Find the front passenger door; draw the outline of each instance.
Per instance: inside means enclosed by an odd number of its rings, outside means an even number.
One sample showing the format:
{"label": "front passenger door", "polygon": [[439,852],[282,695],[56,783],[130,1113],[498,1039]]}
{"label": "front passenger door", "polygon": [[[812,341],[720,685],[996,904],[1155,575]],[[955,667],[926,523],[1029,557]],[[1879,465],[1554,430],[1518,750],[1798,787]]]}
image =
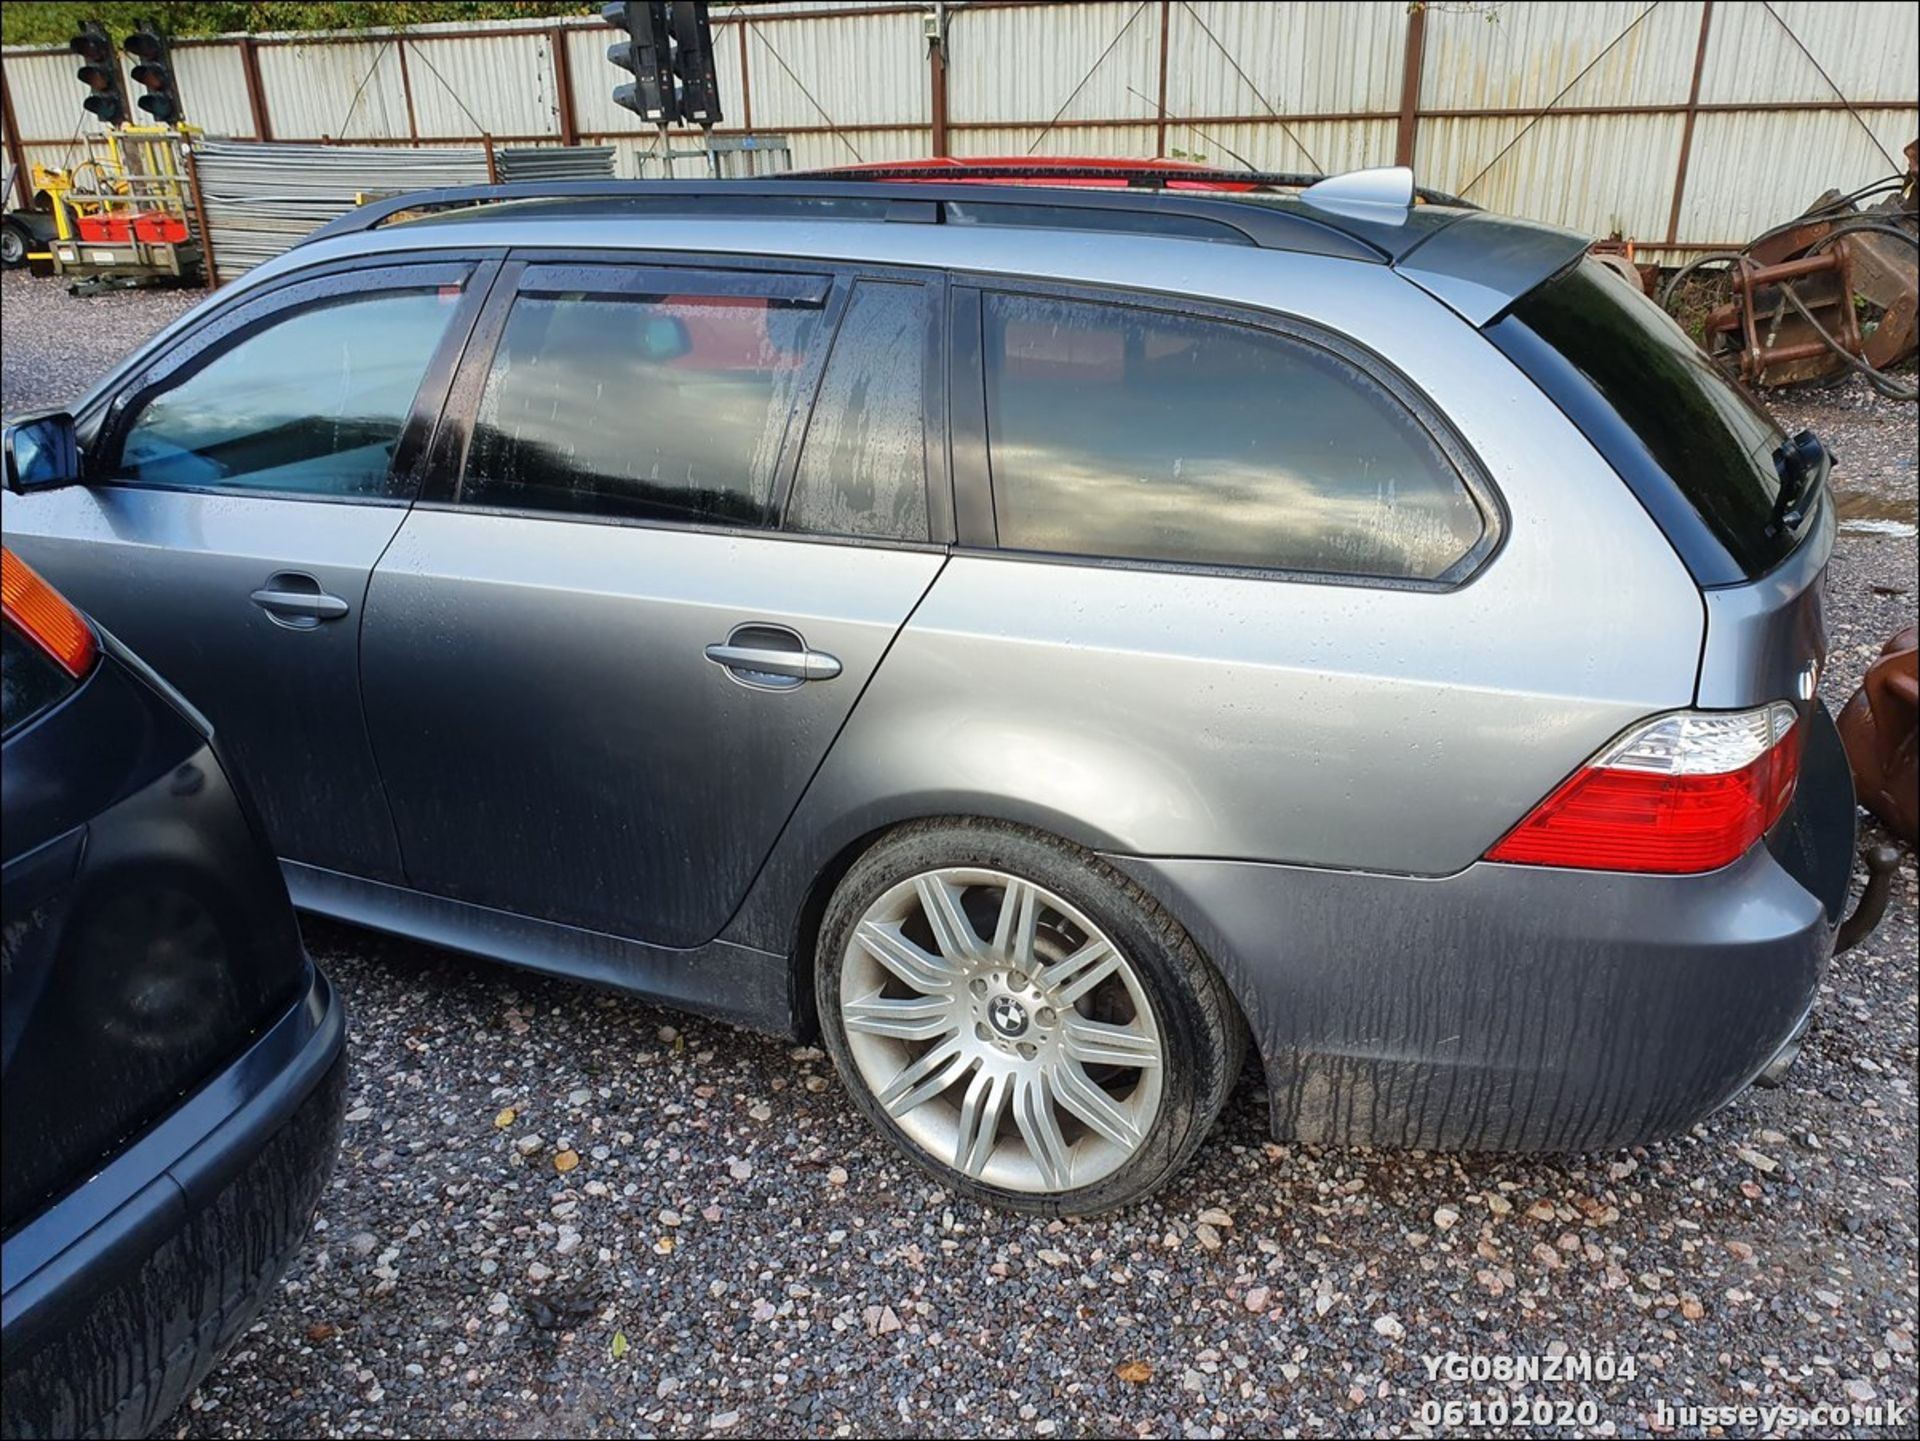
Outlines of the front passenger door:
{"label": "front passenger door", "polygon": [[395,882],[402,876],[391,820],[368,743],[359,694],[360,613],[370,572],[405,515],[444,390],[494,265],[453,260],[374,267],[295,281],[230,307],[171,347],[116,395],[86,447],[87,486],[7,499],[8,540],[56,585],[159,670],[210,718],[225,753],[247,781],[278,855],[324,868]]}
{"label": "front passenger door", "polygon": [[859,279],[793,270],[572,263],[527,265],[508,304],[505,274],[449,402],[445,433],[470,420],[466,453],[446,456],[445,495],[423,494],[377,569],[370,589],[364,659],[369,722],[414,888],[469,903],[678,948],[710,941],[730,917],[897,632],[945,562],[944,447],[927,445],[939,278]]}

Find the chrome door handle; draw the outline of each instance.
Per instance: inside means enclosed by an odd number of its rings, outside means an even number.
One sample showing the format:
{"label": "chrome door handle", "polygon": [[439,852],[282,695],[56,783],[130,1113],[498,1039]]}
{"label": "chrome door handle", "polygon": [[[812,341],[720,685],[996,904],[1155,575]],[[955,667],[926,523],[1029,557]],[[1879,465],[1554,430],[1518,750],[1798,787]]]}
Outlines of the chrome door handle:
{"label": "chrome door handle", "polygon": [[323,622],[338,619],[348,613],[349,605],[344,599],[326,592],[315,577],[298,571],[281,571],[269,576],[264,586],[251,592],[250,600],[265,611],[273,623],[284,628],[300,630],[313,629]]}
{"label": "chrome door handle", "polygon": [[732,671],[790,679],[796,682],[830,680],[841,674],[842,666],[837,658],[827,653],[805,649],[791,650],[761,646],[715,643],[707,646],[704,653],[707,659]]}
{"label": "chrome door handle", "polygon": [[281,615],[313,617],[319,619],[333,619],[345,615],[349,608],[345,600],[327,593],[312,593],[261,588],[251,593],[252,602],[270,612]]}

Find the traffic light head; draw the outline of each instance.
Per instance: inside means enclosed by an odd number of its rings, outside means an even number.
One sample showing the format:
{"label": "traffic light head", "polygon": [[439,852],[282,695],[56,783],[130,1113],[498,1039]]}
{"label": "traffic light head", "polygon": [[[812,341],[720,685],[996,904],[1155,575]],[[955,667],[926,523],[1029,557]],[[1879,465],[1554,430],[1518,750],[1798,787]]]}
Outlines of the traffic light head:
{"label": "traffic light head", "polygon": [[143,90],[136,103],[160,124],[177,124],[183,115],[165,38],[150,24],[143,24],[124,39],[123,47],[136,61],[131,70],[132,78]]}
{"label": "traffic light head", "polygon": [[655,125],[693,124],[708,128],[721,119],[707,0],[625,0],[603,6],[603,20],[624,32],[627,38],[608,47],[608,60],[634,74],[635,80],[614,89],[614,101]]}
{"label": "traffic light head", "polygon": [[603,20],[624,32],[626,38],[608,46],[608,60],[633,74],[634,81],[617,86],[612,94],[615,103],[636,113],[647,123],[664,127],[678,122],[680,116],[675,101],[673,75],[670,65],[670,34],[666,4],[661,0],[625,0],[603,6]]}
{"label": "traffic light head", "polygon": [[86,22],[81,30],[69,39],[69,50],[81,56],[87,65],[99,65],[111,59],[113,52],[109,38],[96,22]]}
{"label": "traffic light head", "polygon": [[722,118],[714,63],[707,0],[673,0],[671,8],[672,54],[671,67],[678,84],[677,107],[684,122],[710,128]]}
{"label": "traffic light head", "polygon": [[110,38],[96,22],[87,22],[69,41],[69,51],[81,56],[82,62],[75,75],[90,92],[83,101],[83,108],[107,126],[123,123],[129,118],[129,110],[117,59]]}

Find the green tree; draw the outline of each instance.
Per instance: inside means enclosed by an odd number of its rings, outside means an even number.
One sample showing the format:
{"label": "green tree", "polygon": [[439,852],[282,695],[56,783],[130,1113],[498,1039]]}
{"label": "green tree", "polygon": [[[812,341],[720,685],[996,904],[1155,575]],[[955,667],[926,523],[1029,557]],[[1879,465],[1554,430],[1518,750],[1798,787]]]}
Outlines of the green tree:
{"label": "green tree", "polygon": [[87,20],[100,20],[117,40],[142,21],[151,19],[169,36],[184,37],[226,33],[353,29],[449,22],[598,13],[598,5],[578,3],[513,3],[509,0],[337,0],[106,0],[38,0],[0,5],[0,39],[7,44],[63,44]]}

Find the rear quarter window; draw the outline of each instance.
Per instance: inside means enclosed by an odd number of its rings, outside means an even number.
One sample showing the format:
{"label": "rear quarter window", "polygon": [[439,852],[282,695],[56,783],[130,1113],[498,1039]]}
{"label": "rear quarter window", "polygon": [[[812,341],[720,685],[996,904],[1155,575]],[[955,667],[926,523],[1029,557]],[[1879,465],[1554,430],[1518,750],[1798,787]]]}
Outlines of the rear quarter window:
{"label": "rear quarter window", "polygon": [[1472,553],[1486,531],[1485,518],[1454,467],[1407,408],[1372,378],[1330,351],[1256,326],[1117,303],[1000,293],[983,296],[988,446],[998,544],[1007,549],[1141,561],[1401,580],[1441,580]]}
{"label": "rear quarter window", "polygon": [[[1810,526],[1791,531],[1772,521],[1780,484],[1771,459],[1783,431],[1760,406],[1716,368],[1681,328],[1654,302],[1589,259],[1560,274],[1524,296],[1489,334],[1566,412],[1652,509],[1685,554],[1682,538],[1637,481],[1650,460],[1732,562],[1734,573],[1699,575],[1703,583],[1727,583],[1762,575],[1790,553]],[[1556,358],[1592,391],[1592,397],[1570,394],[1569,378],[1549,363]],[[1596,397],[1604,407],[1619,424],[1597,423],[1590,400]]]}

